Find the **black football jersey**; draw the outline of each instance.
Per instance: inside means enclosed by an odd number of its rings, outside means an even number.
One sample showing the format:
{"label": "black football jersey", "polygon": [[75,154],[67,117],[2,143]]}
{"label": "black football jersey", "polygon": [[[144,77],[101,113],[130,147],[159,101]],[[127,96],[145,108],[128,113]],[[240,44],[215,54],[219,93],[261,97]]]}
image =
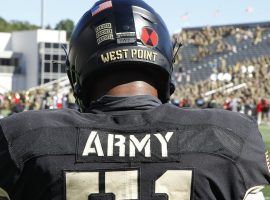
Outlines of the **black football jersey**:
{"label": "black football jersey", "polygon": [[11,200],[242,200],[248,190],[254,187],[269,184],[270,176],[265,157],[265,148],[255,120],[245,115],[221,110],[211,110],[181,109],[169,104],[161,104],[158,99],[148,96],[138,96],[127,98],[105,97],[91,107],[87,113],[81,113],[74,110],[33,111],[17,114],[1,120],[0,143],[0,194],[7,192]]}

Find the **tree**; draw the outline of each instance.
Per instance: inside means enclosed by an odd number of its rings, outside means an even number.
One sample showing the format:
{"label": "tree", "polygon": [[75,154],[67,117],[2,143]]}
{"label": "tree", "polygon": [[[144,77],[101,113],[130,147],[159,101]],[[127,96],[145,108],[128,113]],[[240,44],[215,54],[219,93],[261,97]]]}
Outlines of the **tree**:
{"label": "tree", "polygon": [[28,23],[30,22],[24,21],[19,21],[15,20],[10,22],[8,22],[4,19],[0,17],[0,32],[9,32],[23,30],[31,30],[38,29],[39,27],[35,25]]}
{"label": "tree", "polygon": [[45,29],[47,29],[52,30],[52,28],[50,24],[49,24],[47,25],[46,25]]}
{"label": "tree", "polygon": [[15,21],[11,21],[10,26],[10,31],[28,30],[34,30],[39,28],[38,26],[30,24],[29,22],[20,21],[14,20]]}
{"label": "tree", "polygon": [[6,31],[8,24],[1,16],[0,18],[0,32],[6,32]]}
{"label": "tree", "polygon": [[69,40],[71,36],[72,32],[74,28],[74,23],[73,21],[69,19],[64,19],[66,20],[61,20],[57,25],[56,23],[55,30],[65,30],[67,33],[67,39]]}

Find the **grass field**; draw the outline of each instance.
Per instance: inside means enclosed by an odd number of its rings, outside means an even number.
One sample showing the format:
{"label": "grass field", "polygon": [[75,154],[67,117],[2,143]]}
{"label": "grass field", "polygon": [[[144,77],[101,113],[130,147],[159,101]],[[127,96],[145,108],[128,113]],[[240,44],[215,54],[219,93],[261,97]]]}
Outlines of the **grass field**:
{"label": "grass field", "polygon": [[[261,132],[266,146],[269,152],[270,152],[270,126],[261,126],[260,129]],[[266,199],[270,199],[270,185],[268,188],[267,186],[264,190],[264,194],[266,198]]]}

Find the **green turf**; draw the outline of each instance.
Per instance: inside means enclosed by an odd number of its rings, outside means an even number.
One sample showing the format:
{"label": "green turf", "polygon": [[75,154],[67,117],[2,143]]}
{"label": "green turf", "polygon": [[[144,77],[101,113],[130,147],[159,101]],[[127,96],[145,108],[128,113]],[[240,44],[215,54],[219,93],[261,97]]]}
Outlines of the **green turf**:
{"label": "green turf", "polygon": [[[266,146],[269,152],[270,152],[270,126],[263,125],[265,126],[260,126],[260,132],[261,132]],[[270,185],[268,188],[267,186],[264,190],[264,194],[266,198],[267,197],[270,198]]]}

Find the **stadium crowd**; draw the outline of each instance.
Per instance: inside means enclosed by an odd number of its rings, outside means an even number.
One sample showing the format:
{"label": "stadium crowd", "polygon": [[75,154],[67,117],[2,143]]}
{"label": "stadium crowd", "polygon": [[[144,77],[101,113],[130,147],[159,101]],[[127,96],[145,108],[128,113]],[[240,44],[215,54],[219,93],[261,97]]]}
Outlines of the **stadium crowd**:
{"label": "stadium crowd", "polygon": [[[197,54],[192,59],[192,61],[199,61],[205,57],[215,54],[216,55],[220,53],[228,52],[232,52],[237,53],[237,46],[229,43],[223,40],[223,38],[230,37],[235,40],[237,45],[240,45],[242,41],[248,40],[252,40],[252,44],[256,45],[262,42],[262,35],[267,29],[263,27],[258,26],[252,27],[254,28],[246,27],[224,26],[216,27],[212,27],[208,26],[203,28],[196,29],[182,30],[180,34],[173,34],[173,40],[175,41],[182,42],[187,45],[193,44],[197,49]],[[182,59],[180,54],[178,54],[177,60],[179,63]]]}
{"label": "stadium crowd", "polygon": [[[222,67],[214,70],[214,73],[219,74],[229,74],[229,80],[219,79],[209,79],[192,84],[181,85],[176,88],[176,91],[172,97],[172,103],[181,107],[215,108],[219,108],[244,113],[257,118],[259,123],[263,122],[268,123],[270,122],[269,118],[270,114],[269,104],[270,96],[270,57],[263,56],[258,58],[243,61],[238,63],[230,68]],[[236,86],[241,86],[240,88]]]}
{"label": "stadium crowd", "polygon": [[16,113],[17,113],[29,110],[55,109],[70,108],[76,108],[75,101],[75,100],[71,91],[67,93],[62,94],[57,91],[57,89],[53,90],[48,90],[44,88],[40,88],[32,91],[20,92],[21,93],[15,92],[11,92],[4,94],[0,94],[0,118]]}
{"label": "stadium crowd", "polygon": [[[205,57],[212,56],[220,60],[220,65],[213,67],[211,78],[195,83],[183,85],[177,81],[181,79],[182,70],[175,70],[175,78],[177,85],[176,91],[172,98],[172,103],[178,106],[183,107],[218,108],[244,113],[257,118],[258,123],[270,123],[270,111],[269,107],[270,99],[270,55],[255,56],[240,60],[233,65],[229,65],[226,59],[222,55],[232,52],[237,55],[239,48],[246,46],[248,40],[250,45],[255,46],[263,42],[269,43],[269,39],[266,41],[263,40],[265,34],[270,31],[269,27],[257,25],[255,26],[231,26],[209,27],[182,30],[180,34],[173,35],[173,39],[178,42],[195,47],[197,53],[189,57],[191,62],[201,62]],[[176,63],[181,63],[183,59],[180,52],[176,58]],[[229,43],[228,41],[235,41]]]}

